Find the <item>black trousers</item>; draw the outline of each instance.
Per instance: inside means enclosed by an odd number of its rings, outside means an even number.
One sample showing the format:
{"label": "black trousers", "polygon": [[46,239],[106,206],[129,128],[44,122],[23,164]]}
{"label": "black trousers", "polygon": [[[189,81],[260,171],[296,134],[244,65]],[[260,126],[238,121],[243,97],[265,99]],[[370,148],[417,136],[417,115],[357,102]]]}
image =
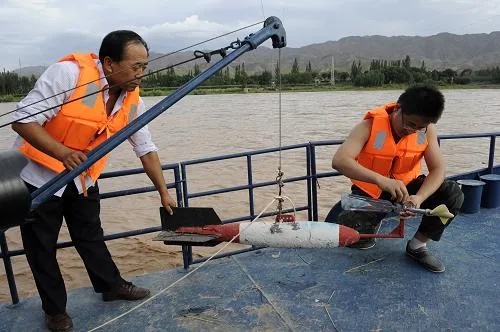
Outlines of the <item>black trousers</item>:
{"label": "black trousers", "polygon": [[[64,217],[72,240],[76,249],[83,261],[95,291],[103,293],[110,290],[122,281],[119,271],[112,258],[103,239],[103,232],[100,219],[100,202],[98,185],[88,188],[88,198],[78,193],[75,183],[71,182],[66,188],[62,197],[53,196],[45,202],[39,205],[33,213],[34,221],[21,226],[21,233],[26,256],[34,278],[42,303],[43,310],[50,315],[64,313],[66,309],[67,296],[65,286],[56,257],[56,246],[59,233]],[[37,188],[27,184],[31,191]]]}
{"label": "black trousers", "polygon": [[[459,212],[464,200],[463,194],[458,184],[454,181],[446,179],[441,185],[436,192],[429,197],[421,204],[420,208],[427,209],[432,209],[441,204],[445,204],[448,208],[450,212],[456,216]],[[349,213],[341,212],[340,204],[338,202],[331,210],[324,221],[345,224],[350,224],[349,221],[338,222],[345,217],[354,219],[353,222],[357,222],[361,220],[367,220],[371,223],[378,224],[387,215],[383,213],[379,213],[360,211],[349,211]],[[439,241],[446,227],[448,227],[454,218],[450,219],[444,226],[439,217],[431,216],[423,216],[419,226],[418,231],[434,241]],[[409,194],[412,195],[417,193],[425,179],[425,175],[421,175],[409,183],[408,182],[407,189]],[[353,194],[365,196],[370,196],[353,184],[351,190]],[[380,199],[390,200],[390,194],[387,192],[382,192]]]}

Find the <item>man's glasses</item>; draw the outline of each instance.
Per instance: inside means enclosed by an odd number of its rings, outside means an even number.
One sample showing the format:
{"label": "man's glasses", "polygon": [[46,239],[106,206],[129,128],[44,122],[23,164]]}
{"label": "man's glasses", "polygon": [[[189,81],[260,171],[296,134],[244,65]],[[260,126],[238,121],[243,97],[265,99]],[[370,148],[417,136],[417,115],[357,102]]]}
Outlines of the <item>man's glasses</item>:
{"label": "man's glasses", "polygon": [[419,127],[415,124],[414,123],[410,123],[406,117],[401,109],[399,109],[401,115],[402,125],[403,129],[405,129],[412,132],[426,133],[427,131],[427,126],[423,127]]}

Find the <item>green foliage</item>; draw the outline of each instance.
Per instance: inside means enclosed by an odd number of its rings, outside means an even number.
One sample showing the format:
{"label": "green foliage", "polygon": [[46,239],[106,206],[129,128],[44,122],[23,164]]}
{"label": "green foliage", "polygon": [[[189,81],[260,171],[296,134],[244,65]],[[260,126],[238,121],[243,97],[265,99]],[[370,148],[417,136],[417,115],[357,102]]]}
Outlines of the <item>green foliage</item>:
{"label": "green foliage", "polygon": [[311,84],[314,80],[314,76],[312,72],[307,72],[299,73],[301,72],[297,73],[293,73],[287,74],[282,75],[282,83],[294,85],[295,84]]}
{"label": "green foliage", "polygon": [[350,73],[351,79],[354,83],[355,82],[360,74],[362,74],[362,66],[359,60],[357,64],[356,63],[354,60],[351,66],[351,75]]}
{"label": "green foliage", "polygon": [[335,71],[335,81],[338,82],[346,82],[348,81],[350,77],[349,73],[345,72],[339,72]]}
{"label": "green foliage", "polygon": [[445,69],[441,74],[443,75],[440,77],[444,78],[445,82],[448,83],[453,84],[456,76],[457,76],[457,72],[451,69]]}
{"label": "green foliage", "polygon": [[20,76],[16,73],[14,73],[7,71],[3,71],[5,72],[0,72],[0,95],[23,95],[28,93],[33,87],[36,81],[36,79],[33,75],[29,78],[25,76]]}
{"label": "green foliage", "polygon": [[384,83],[387,84],[395,84],[408,83],[412,80],[410,72],[406,69],[404,68],[393,66],[389,66],[387,67],[382,69],[382,73],[384,74]]}
{"label": "green foliage", "polygon": [[355,86],[369,87],[382,86],[384,83],[384,74],[380,71],[376,70],[372,70],[358,75],[354,81]]}
{"label": "green foliage", "polygon": [[312,72],[312,66],[310,61],[309,61],[307,66],[306,67],[306,72]]}
{"label": "green foliage", "polygon": [[272,84],[272,74],[266,70],[257,78],[257,80],[259,85],[267,86]]}
{"label": "green foliage", "polygon": [[240,81],[237,81],[235,82],[241,84],[245,86],[248,82],[248,76],[245,70],[245,63],[243,62],[241,66],[240,79]]}
{"label": "green foliage", "polygon": [[497,65],[497,67],[493,68],[491,72],[492,82],[495,83],[500,83],[500,69]]}
{"label": "green foliage", "polygon": [[409,69],[411,66],[411,61],[409,55],[406,55],[406,56],[402,63],[402,67],[407,68],[405,69]]}
{"label": "green foliage", "polygon": [[299,68],[297,58],[294,58],[294,60],[291,71],[291,74],[298,74],[299,72]]}
{"label": "green foliage", "polygon": [[15,102],[19,100],[20,98],[13,95],[0,95],[0,102]]}
{"label": "green foliage", "polygon": [[[239,93],[243,91],[273,91],[279,83],[280,76],[283,89],[306,91],[312,87],[319,87],[336,88],[340,84],[344,90],[347,86],[364,87],[405,86],[415,83],[428,82],[446,87],[450,84],[464,85],[473,84],[500,84],[500,67],[475,70],[469,69],[458,71],[449,68],[441,71],[437,70],[427,70],[423,60],[418,67],[411,67],[411,58],[407,55],[402,59],[371,59],[368,70],[364,71],[360,60],[354,60],[349,71],[335,71],[335,87],[330,85],[330,71],[313,72],[311,61],[308,61],[302,73],[295,57],[289,72],[283,72],[278,60],[270,71],[265,69],[261,72],[251,74],[247,73],[244,62],[224,69],[210,77],[201,87],[197,88],[195,93]],[[197,63],[188,72],[178,73],[170,66],[160,71],[150,72],[142,79],[141,92],[143,96],[167,94],[190,80],[202,71],[202,67]],[[15,101],[30,91],[36,82],[36,77],[22,77],[15,73],[5,71],[0,73],[0,101]],[[282,67],[290,68],[288,64],[281,64]]]}
{"label": "green foliage", "polygon": [[274,68],[274,77],[277,82],[279,78],[279,77],[281,74],[281,65],[279,59],[276,63],[275,67]]}
{"label": "green foliage", "polygon": [[471,82],[471,78],[469,77],[457,77],[454,79],[454,83],[456,84],[463,85],[470,84]]}
{"label": "green foliage", "polygon": [[199,65],[196,63],[195,62],[194,69],[194,76],[197,76],[201,71]]}
{"label": "green foliage", "polygon": [[428,75],[425,73],[417,71],[411,71],[412,79],[410,79],[410,82],[413,81],[412,83],[422,83],[428,81]]}

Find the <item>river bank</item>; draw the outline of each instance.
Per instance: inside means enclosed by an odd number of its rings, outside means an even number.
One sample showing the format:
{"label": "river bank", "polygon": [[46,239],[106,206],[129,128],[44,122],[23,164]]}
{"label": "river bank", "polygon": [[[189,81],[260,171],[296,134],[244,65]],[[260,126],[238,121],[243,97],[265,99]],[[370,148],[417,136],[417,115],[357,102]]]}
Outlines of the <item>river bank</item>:
{"label": "river bank", "polygon": [[[304,85],[282,86],[281,89],[282,92],[318,92],[341,91],[373,91],[396,90],[403,90],[409,85],[405,84],[392,84],[376,87],[360,87],[349,84],[337,84],[333,85]],[[262,93],[277,93],[280,89],[275,86],[233,86],[201,86],[197,88],[189,94],[194,95],[231,94]],[[494,84],[469,84],[465,85],[453,84],[440,84],[438,88],[443,89],[499,89],[500,85]],[[175,91],[179,87],[159,87],[157,88],[141,88],[141,96],[146,97],[166,96]],[[23,95],[0,95],[0,102],[18,102],[25,96]]]}

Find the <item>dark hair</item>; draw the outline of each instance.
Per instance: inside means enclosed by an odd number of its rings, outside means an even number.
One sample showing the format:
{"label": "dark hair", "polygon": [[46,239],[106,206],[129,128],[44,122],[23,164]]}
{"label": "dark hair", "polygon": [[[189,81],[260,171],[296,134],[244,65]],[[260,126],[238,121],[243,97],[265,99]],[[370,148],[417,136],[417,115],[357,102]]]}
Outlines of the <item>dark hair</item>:
{"label": "dark hair", "polygon": [[436,88],[430,85],[425,85],[415,85],[407,88],[403,94],[399,97],[398,102],[401,108],[401,111],[406,115],[412,115],[412,114],[429,119],[432,123],[436,123],[440,118],[444,109],[445,100],[443,94]]}
{"label": "dark hair", "polygon": [[123,57],[124,50],[126,45],[130,43],[141,43],[146,49],[149,55],[149,49],[146,43],[141,36],[134,32],[129,30],[117,30],[110,33],[106,35],[102,41],[99,52],[99,58],[101,62],[104,62],[104,58],[108,56],[115,61],[121,61]]}

